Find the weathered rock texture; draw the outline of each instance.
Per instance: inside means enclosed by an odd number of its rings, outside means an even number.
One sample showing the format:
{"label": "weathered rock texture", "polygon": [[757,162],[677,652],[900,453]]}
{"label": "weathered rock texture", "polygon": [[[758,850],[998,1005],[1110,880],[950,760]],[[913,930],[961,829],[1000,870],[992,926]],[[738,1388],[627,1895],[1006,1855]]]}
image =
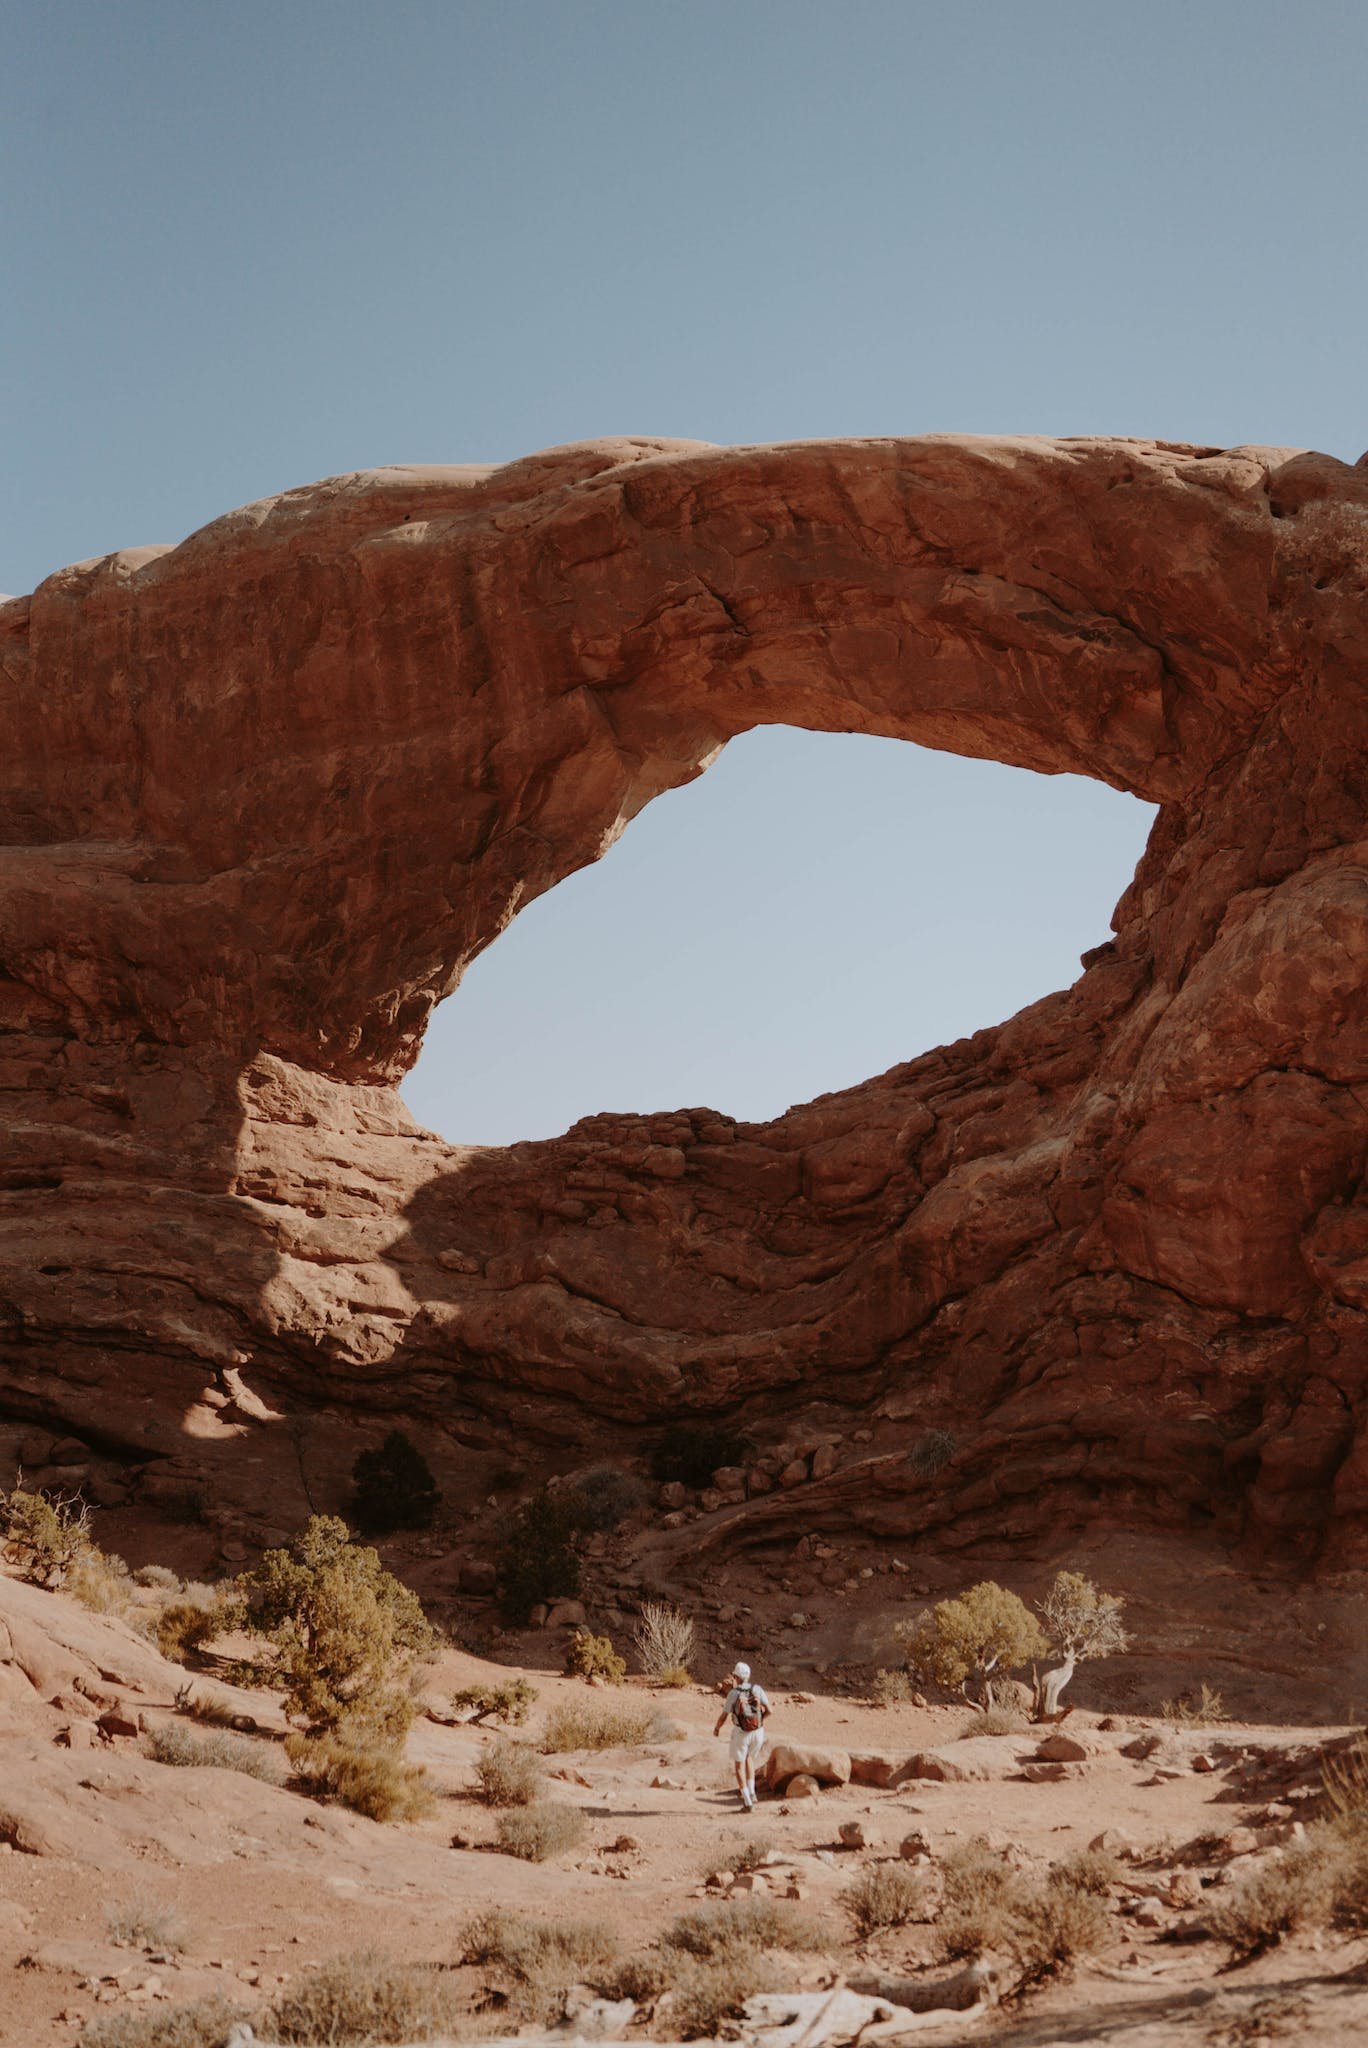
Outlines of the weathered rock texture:
{"label": "weathered rock texture", "polygon": [[[235,1428],[254,1398],[406,1409],[458,1430],[488,1421],[579,1442],[688,1411],[741,1410],[762,1435],[811,1399],[881,1419],[873,1444],[822,1478],[741,1509],[756,1531],[819,1523],[1013,1537],[1077,1516],[1215,1519],[1220,1532],[1345,1557],[1368,1508],[1368,1199],[1362,1187],[1368,1120],[1368,620],[1368,473],[1315,454],[1125,442],[940,438],[745,449],[627,440],[560,449],[499,469],[394,469],[341,478],[232,513],[181,545],[78,564],[0,610],[6,740],[0,770],[1,1367],[5,1405],[124,1445],[166,1446],[167,1425]],[[731,736],[766,721],[883,734],[1048,771],[1085,772],[1162,806],[1145,860],[1079,982],[1006,1023],[757,1128],[700,1109],[584,1122],[560,1140],[500,1152],[454,1148],[415,1128],[395,1092],[434,1005],[524,903],[600,853],[651,797],[696,775]],[[930,1480],[906,1454],[933,1427],[954,1435],[955,1456]],[[234,1405],[193,1407],[208,1369]]]}

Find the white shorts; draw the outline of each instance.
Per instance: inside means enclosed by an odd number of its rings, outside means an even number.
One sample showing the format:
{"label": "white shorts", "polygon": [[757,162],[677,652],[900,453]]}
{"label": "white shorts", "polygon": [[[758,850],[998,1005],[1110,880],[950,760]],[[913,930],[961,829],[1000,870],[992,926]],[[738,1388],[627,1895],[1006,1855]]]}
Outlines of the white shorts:
{"label": "white shorts", "polygon": [[733,1764],[750,1760],[752,1775],[755,1761],[766,1738],[763,1727],[750,1731],[745,1731],[733,1724],[730,1740],[730,1756]]}

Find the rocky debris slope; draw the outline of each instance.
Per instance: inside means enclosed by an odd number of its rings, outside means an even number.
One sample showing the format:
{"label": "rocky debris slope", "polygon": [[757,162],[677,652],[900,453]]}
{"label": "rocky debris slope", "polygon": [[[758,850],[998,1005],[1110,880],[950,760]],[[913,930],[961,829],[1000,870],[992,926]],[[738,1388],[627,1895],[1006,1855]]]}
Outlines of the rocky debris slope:
{"label": "rocky debris slope", "polygon": [[[1305,1558],[1357,1558],[1367,1500],[1364,958],[1368,958],[1368,695],[1363,691],[1368,473],[1316,454],[1131,442],[940,437],[731,450],[651,440],[582,444],[495,469],[390,469],[337,479],[233,512],[175,548],[133,550],[69,568],[0,610],[6,744],[0,770],[0,1399],[115,1456],[164,1454],[192,1429],[227,1442],[323,1403],[396,1410],[557,1446],[741,1404],[760,1438],[807,1400],[882,1421],[880,1442],[740,1510],[757,1536],[810,1526],[1019,1538],[1098,1517],[1183,1527]],[[1147,854],[1079,981],[1008,1022],[755,1128],[700,1108],[588,1120],[559,1140],[497,1152],[450,1146],[415,1128],[395,1092],[434,1005],[524,903],[603,852],[645,802],[701,772],[730,737],[763,722],[885,734],[1048,772],[1085,772],[1161,806]],[[929,1431],[951,1445],[932,1485],[918,1459]]]}

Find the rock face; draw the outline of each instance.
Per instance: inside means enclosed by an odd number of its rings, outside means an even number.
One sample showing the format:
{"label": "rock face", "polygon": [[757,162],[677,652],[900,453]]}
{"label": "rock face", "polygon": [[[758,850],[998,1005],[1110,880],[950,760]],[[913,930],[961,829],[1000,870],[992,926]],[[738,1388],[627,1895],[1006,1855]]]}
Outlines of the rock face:
{"label": "rock face", "polygon": [[[170,1414],[226,1435],[315,1402],[409,1411],[455,1430],[498,1422],[545,1442],[603,1440],[685,1412],[738,1410],[762,1438],[805,1401],[861,1411],[877,1430],[824,1477],[718,1512],[761,1535],[801,1525],[1016,1536],[1092,1515],[1184,1522],[1311,1555],[1358,1555],[1368,1497],[1368,1198],[1361,1189],[1368,1127],[1368,623],[1368,471],[1293,451],[949,437],[743,449],[633,440],[558,449],[500,469],[393,469],[340,478],[232,513],[179,546],[84,562],[0,608],[5,744],[0,767],[0,1397],[7,1409],[113,1447],[156,1447]],[[1085,772],[1162,806],[1144,861],[1079,981],[1008,1022],[756,1128],[702,1109],[585,1121],[556,1142],[464,1150],[416,1129],[396,1094],[433,1006],[524,903],[603,852],[645,802],[701,772],[731,736],[763,722],[878,733],[1046,771]]]}

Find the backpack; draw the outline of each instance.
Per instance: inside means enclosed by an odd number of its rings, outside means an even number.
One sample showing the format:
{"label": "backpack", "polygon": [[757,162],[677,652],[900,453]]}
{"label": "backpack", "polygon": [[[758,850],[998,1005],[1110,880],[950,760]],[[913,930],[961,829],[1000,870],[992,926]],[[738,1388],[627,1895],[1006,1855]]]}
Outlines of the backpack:
{"label": "backpack", "polygon": [[754,1732],[763,1726],[763,1713],[754,1698],[754,1689],[750,1684],[740,1688],[740,1695],[732,1710],[734,1724],[744,1733]]}

